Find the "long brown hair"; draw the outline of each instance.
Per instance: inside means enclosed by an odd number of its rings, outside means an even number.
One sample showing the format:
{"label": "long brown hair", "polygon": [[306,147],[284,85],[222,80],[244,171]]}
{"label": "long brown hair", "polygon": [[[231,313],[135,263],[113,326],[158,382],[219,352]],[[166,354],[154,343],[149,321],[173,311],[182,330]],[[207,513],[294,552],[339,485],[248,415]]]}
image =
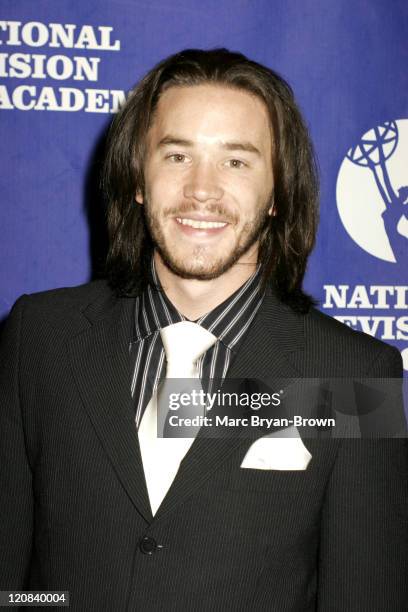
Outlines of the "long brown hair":
{"label": "long brown hair", "polygon": [[302,283],[309,255],[314,245],[317,223],[318,184],[315,157],[307,129],[294,98],[292,89],[282,77],[267,67],[250,60],[241,54],[221,48],[212,50],[188,49],[173,55],[157,64],[139,83],[130,94],[126,103],[113,122],[109,133],[102,182],[108,205],[107,215],[110,244],[106,265],[106,272],[109,283],[119,296],[136,295],[148,281],[148,264],[153,246],[144,218],[144,207],[135,204],[136,190],[144,191],[143,166],[146,138],[160,95],[171,86],[193,86],[207,83],[218,84],[244,90],[256,95],[264,102],[268,110],[273,133],[273,149],[274,203],[276,215],[269,218],[259,248],[263,284],[272,282],[280,298],[297,310],[305,311],[313,300],[302,291]]}

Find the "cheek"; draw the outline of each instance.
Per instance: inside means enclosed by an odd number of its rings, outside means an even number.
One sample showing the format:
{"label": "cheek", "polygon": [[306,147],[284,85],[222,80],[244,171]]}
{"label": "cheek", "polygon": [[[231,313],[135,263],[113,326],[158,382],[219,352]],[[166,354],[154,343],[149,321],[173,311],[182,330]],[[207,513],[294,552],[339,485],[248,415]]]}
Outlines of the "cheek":
{"label": "cheek", "polygon": [[170,173],[160,172],[152,173],[147,177],[148,191],[151,200],[156,201],[159,205],[167,202],[179,194],[182,188],[179,181],[175,177],[170,175]]}
{"label": "cheek", "polygon": [[240,199],[241,204],[240,209],[240,213],[243,221],[245,222],[252,221],[261,214],[261,212],[265,210],[266,206],[266,195],[257,195],[250,191],[246,192],[242,192]]}
{"label": "cheek", "polygon": [[263,206],[269,197],[270,191],[268,191],[268,183],[263,175],[256,175],[258,176],[246,177],[240,177],[240,180],[230,181],[227,189],[233,196],[239,204],[242,212],[248,215],[252,215],[256,209]]}

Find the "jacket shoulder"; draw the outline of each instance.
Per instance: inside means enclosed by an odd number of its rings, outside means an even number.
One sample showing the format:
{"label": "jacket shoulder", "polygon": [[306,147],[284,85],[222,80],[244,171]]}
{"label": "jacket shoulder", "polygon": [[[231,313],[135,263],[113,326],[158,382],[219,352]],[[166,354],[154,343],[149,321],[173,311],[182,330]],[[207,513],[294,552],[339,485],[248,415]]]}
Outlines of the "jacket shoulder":
{"label": "jacket shoulder", "polygon": [[74,306],[79,307],[83,304],[88,304],[97,299],[106,299],[114,294],[105,280],[96,280],[88,283],[70,287],[64,287],[33,293],[26,296],[32,306],[45,307],[70,307]]}
{"label": "jacket shoulder", "polygon": [[305,329],[308,354],[312,363],[326,364],[328,369],[338,372],[342,372],[344,376],[363,374],[374,376],[400,376],[402,371],[402,362],[400,352],[394,347],[364,332],[355,330],[341,322],[313,307],[305,317]]}
{"label": "jacket shoulder", "polygon": [[58,329],[64,332],[75,331],[78,327],[82,328],[86,319],[83,314],[95,312],[94,320],[106,315],[117,302],[117,297],[104,279],[72,287],[64,287],[21,296],[14,305],[11,315],[16,311],[21,310],[24,326],[34,332],[34,326]]}

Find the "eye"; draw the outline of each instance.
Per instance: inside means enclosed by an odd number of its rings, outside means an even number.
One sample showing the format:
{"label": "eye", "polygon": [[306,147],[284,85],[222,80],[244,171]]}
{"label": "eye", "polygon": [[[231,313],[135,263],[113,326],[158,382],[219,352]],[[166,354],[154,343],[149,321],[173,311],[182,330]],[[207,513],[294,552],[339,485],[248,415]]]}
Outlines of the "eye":
{"label": "eye", "polygon": [[186,156],[182,154],[172,154],[166,157],[169,159],[174,163],[178,164],[182,163],[186,160]]}
{"label": "eye", "polygon": [[230,159],[232,160],[228,160],[227,164],[232,168],[234,168],[238,169],[246,166],[247,164],[240,160],[236,159]]}

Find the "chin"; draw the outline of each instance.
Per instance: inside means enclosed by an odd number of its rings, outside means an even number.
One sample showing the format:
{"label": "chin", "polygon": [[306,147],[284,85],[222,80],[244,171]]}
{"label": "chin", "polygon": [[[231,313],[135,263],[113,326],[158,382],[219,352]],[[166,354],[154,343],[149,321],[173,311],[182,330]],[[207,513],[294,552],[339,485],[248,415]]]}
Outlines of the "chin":
{"label": "chin", "polygon": [[165,263],[170,270],[177,275],[182,278],[194,280],[211,280],[217,278],[222,275],[225,271],[223,267],[205,266],[193,266],[195,265],[189,266],[173,264],[166,262]]}
{"label": "chin", "polygon": [[156,240],[156,248],[164,265],[174,274],[182,278],[192,280],[212,280],[217,278],[229,271],[240,259],[245,254],[249,251],[257,236],[255,235],[253,239],[243,244],[226,245],[222,247],[218,244],[211,249],[207,246],[203,247],[185,248],[170,248],[168,242]]}
{"label": "chin", "polygon": [[234,262],[224,261],[201,261],[191,262],[187,264],[188,257],[185,257],[184,260],[177,260],[172,257],[165,257],[161,252],[161,257],[163,262],[169,270],[181,278],[193,280],[212,280],[222,275],[232,266]]}

